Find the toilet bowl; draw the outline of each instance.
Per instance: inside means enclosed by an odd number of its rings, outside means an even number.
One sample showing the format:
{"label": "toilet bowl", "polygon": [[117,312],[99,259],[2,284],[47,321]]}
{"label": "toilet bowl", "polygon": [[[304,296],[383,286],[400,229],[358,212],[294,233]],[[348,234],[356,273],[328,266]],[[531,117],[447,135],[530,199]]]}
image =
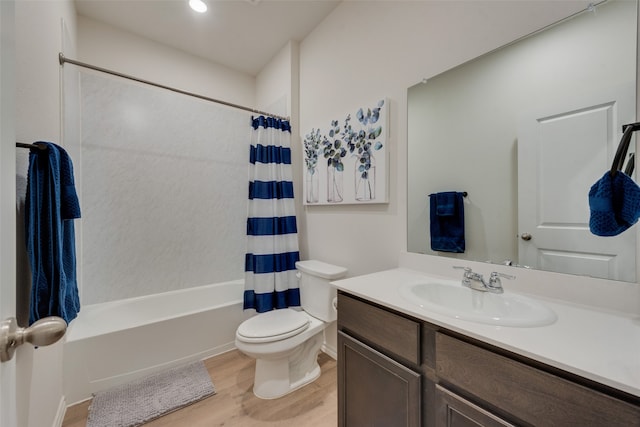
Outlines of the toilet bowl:
{"label": "toilet bowl", "polygon": [[263,399],[273,399],[283,396],[312,382],[320,376],[320,368],[317,362],[317,356],[324,341],[324,330],[328,324],[336,319],[336,310],[333,304],[336,294],[335,288],[330,285],[330,281],[344,277],[347,271],[345,268],[311,260],[296,262],[299,282],[302,311],[291,308],[275,310],[258,314],[242,323],[237,329],[235,344],[238,349],[245,354],[256,359],[256,366],[253,391],[256,396]]}

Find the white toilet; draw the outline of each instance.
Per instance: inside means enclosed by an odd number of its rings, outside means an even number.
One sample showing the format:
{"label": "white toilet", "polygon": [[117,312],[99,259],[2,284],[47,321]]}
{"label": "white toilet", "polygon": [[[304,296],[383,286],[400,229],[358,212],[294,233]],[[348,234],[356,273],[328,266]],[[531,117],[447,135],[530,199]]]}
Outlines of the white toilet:
{"label": "white toilet", "polygon": [[320,368],[317,362],[317,355],[323,343],[323,331],[328,324],[337,319],[337,312],[334,306],[336,291],[329,282],[344,277],[348,271],[344,268],[313,260],[296,262],[299,285],[302,311],[290,308],[275,310],[258,314],[243,322],[237,329],[235,344],[238,349],[247,355],[256,359],[256,365],[253,391],[256,396],[263,399],[274,399],[285,395],[303,386],[312,382],[320,376]]}

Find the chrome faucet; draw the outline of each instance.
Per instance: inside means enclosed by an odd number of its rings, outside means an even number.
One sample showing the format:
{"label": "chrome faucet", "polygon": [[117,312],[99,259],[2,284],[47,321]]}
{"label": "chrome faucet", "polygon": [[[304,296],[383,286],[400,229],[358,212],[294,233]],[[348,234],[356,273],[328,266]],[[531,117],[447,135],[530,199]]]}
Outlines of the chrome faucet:
{"label": "chrome faucet", "polygon": [[470,267],[454,266],[453,269],[463,269],[464,271],[462,282],[462,285],[470,288],[471,289],[483,292],[500,293],[504,292],[501,282],[501,278],[515,279],[515,276],[510,275],[497,272],[492,272],[488,281],[484,279],[483,275],[472,271]]}

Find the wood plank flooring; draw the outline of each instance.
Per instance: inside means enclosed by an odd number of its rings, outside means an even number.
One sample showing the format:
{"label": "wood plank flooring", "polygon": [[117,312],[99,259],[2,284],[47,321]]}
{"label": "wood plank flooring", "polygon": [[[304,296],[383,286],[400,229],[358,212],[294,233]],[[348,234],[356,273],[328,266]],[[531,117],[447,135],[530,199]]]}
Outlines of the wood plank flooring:
{"label": "wood plank flooring", "polygon": [[[337,423],[337,374],[336,361],[322,352],[318,359],[322,372],[321,376],[314,382],[282,398],[271,400],[262,400],[254,396],[252,390],[255,365],[255,360],[235,350],[204,360],[211,377],[217,394],[187,407],[145,424],[146,427],[211,427],[215,426],[236,427],[260,427],[264,426],[293,427],[335,427]],[[62,427],[85,427],[87,422],[89,401],[68,407]]]}

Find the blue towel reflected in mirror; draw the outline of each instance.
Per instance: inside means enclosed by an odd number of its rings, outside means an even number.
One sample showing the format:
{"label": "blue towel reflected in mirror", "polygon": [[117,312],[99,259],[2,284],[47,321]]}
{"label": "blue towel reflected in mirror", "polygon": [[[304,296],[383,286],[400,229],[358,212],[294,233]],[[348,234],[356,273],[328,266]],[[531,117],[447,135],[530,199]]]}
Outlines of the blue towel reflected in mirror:
{"label": "blue towel reflected in mirror", "polygon": [[640,122],[623,126],[624,132],[615,154],[611,169],[602,176],[590,189],[588,197],[590,211],[589,226],[591,233],[598,236],[617,236],[635,224],[640,217],[640,188],[630,176],[635,166],[635,153],[631,153],[625,172],[621,172],[631,142],[632,134],[640,129]]}
{"label": "blue towel reflected in mirror", "polygon": [[465,253],[464,206],[463,198],[465,193],[461,192],[450,191],[430,194],[430,223],[431,245],[431,250],[442,252]]}
{"label": "blue towel reflected in mirror", "polygon": [[614,173],[606,172],[591,188],[588,196],[590,211],[589,227],[592,234],[599,236],[617,236],[635,224],[640,217],[640,188],[633,179],[620,171]]}

